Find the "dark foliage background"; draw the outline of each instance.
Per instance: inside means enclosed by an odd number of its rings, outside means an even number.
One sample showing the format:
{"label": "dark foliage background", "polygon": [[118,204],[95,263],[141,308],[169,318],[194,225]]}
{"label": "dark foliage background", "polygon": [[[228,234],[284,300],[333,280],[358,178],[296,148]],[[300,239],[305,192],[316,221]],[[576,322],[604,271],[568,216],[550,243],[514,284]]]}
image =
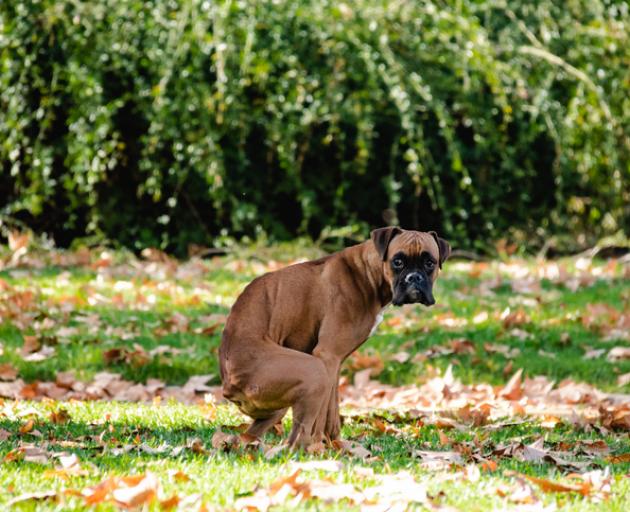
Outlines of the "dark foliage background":
{"label": "dark foliage background", "polygon": [[83,236],[112,240],[136,249],[153,245],[182,253],[189,243],[212,244],[221,236],[267,235],[278,240],[302,234],[317,236],[328,226],[355,225],[360,231],[389,222],[409,227],[438,229],[460,247],[484,247],[489,241],[505,238],[537,247],[550,235],[558,235],[578,247],[607,234],[629,230],[630,16],[625,0],[519,1],[316,1],[102,0],[94,3],[75,0],[6,0],[0,3],[0,215],[52,234],[61,245]]}

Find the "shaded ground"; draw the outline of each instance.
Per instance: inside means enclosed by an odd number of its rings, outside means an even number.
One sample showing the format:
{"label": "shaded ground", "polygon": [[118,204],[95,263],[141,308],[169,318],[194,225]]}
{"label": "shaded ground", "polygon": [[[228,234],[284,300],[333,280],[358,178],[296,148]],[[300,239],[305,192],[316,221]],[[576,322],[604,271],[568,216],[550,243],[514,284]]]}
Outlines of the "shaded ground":
{"label": "shaded ground", "polygon": [[[221,403],[214,388],[219,384],[216,354],[223,321],[234,298],[253,277],[316,251],[294,245],[230,257],[177,263],[155,250],[141,261],[106,252],[28,255],[13,259],[17,266],[0,271],[0,403],[0,490],[0,507],[28,492],[50,491],[50,496],[22,502],[24,508],[55,507],[55,500],[64,500],[64,508],[125,505],[130,496],[157,509],[177,505],[183,510],[251,506],[264,510],[267,506],[341,509],[392,505],[482,510],[524,507],[581,510],[623,510],[630,497],[630,405],[625,395],[630,393],[630,270],[624,261],[575,259],[552,262],[512,260],[488,264],[448,262],[434,290],[438,305],[430,309],[412,306],[389,310],[378,331],[345,365],[342,387],[345,421],[343,437],[356,441],[312,454],[290,454],[275,449],[283,439],[272,433],[262,441],[225,437],[216,427],[237,434],[245,419],[231,406]],[[297,461],[318,461],[319,467],[295,467]],[[117,475],[141,475],[129,481],[111,479]],[[116,399],[145,401],[144,405],[119,403]],[[108,400],[68,402],[67,398]],[[523,474],[546,479],[534,483]],[[98,492],[91,487],[105,481]]]}

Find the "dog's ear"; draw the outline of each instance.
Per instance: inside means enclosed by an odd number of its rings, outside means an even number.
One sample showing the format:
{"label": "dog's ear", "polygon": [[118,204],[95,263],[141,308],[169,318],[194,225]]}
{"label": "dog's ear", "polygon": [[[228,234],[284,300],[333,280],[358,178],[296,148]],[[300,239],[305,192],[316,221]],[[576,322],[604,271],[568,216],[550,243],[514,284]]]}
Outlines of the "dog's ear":
{"label": "dog's ear", "polygon": [[451,254],[451,247],[449,243],[445,240],[439,237],[435,231],[430,231],[429,233],[435,240],[438,246],[439,252],[439,267],[441,268],[444,261],[448,259]]}
{"label": "dog's ear", "polygon": [[401,228],[395,227],[387,227],[383,228],[376,229],[371,232],[371,240],[373,241],[374,245],[382,260],[385,261],[387,256],[387,250],[390,243],[393,238],[398,234],[402,232]]}

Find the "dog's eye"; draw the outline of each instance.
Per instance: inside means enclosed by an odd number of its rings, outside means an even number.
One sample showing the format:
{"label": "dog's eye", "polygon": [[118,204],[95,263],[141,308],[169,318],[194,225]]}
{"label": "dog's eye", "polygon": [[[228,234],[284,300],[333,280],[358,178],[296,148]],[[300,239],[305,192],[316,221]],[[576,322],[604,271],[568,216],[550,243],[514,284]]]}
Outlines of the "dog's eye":
{"label": "dog's eye", "polygon": [[400,258],[396,258],[392,261],[392,265],[395,269],[399,269],[403,268],[404,264],[403,260]]}
{"label": "dog's eye", "polygon": [[427,270],[433,270],[435,266],[435,264],[433,261],[429,260],[428,259],[425,263],[425,266]]}

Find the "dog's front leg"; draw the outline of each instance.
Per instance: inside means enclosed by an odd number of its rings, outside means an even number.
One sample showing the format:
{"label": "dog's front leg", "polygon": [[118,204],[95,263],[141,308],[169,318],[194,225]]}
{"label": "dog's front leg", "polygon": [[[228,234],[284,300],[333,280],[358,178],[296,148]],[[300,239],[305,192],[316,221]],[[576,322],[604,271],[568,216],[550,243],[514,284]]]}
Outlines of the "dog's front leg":
{"label": "dog's front leg", "polygon": [[328,376],[328,396],[319,412],[315,423],[313,432],[314,438],[318,437],[326,437],[331,440],[338,439],[340,432],[340,422],[338,400],[338,383],[339,379],[341,362],[342,360],[340,356],[318,345],[318,347],[314,350],[313,355],[323,361],[326,367]]}
{"label": "dog's front leg", "polygon": [[341,422],[341,418],[339,410],[339,394],[338,390],[339,388],[340,366],[338,367],[335,379],[334,379],[332,392],[328,404],[328,408],[326,416],[326,422],[324,430],[324,434],[328,439],[333,440],[340,438]]}

